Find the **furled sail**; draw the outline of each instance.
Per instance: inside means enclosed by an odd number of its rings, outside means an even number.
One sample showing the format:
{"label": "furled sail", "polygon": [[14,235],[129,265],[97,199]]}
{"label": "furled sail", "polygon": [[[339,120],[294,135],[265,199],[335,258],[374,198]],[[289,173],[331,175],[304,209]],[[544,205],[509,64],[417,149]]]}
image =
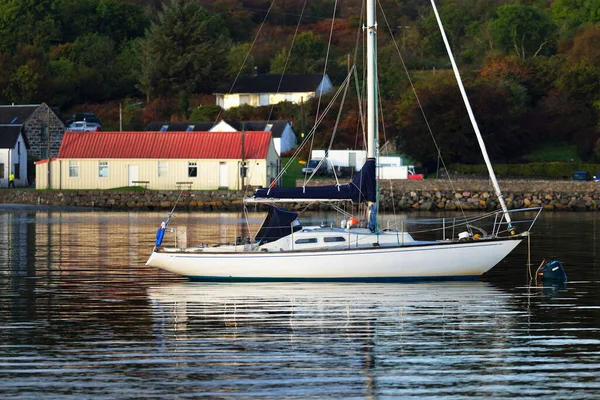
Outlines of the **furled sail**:
{"label": "furled sail", "polygon": [[328,199],[351,200],[357,203],[366,201],[371,202],[376,202],[376,188],[375,159],[369,158],[359,172],[350,183],[337,185],[307,187],[291,188],[277,188],[257,189],[254,195],[255,199],[259,198],[272,199]]}
{"label": "furled sail", "polygon": [[260,229],[255,237],[255,241],[261,243],[271,242],[302,229],[301,224],[297,221],[298,213],[293,211],[284,210],[271,205],[268,205],[268,213]]}

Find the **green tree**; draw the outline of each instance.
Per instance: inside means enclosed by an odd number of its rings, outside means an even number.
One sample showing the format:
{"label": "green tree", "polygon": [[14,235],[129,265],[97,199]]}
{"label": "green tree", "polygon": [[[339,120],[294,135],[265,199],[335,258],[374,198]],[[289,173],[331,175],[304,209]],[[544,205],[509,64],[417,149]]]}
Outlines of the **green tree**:
{"label": "green tree", "polygon": [[56,13],[61,26],[63,42],[72,42],[82,35],[95,33],[109,37],[118,44],[144,35],[145,28],[149,27],[149,19],[141,6],[127,2],[112,0],[56,0]]}
{"label": "green tree", "polygon": [[291,52],[286,49],[282,49],[271,62],[270,71],[273,74],[286,72],[287,73],[315,73],[322,72],[325,64],[325,45],[319,36],[310,31],[299,33],[293,44],[293,47]]}
{"label": "green tree", "polygon": [[34,101],[39,101],[39,96],[40,76],[27,65],[23,65],[18,68],[4,91],[4,95],[11,101],[15,103],[30,103]]}
{"label": "green tree", "polygon": [[142,45],[140,80],[140,88],[147,96],[170,95],[183,93],[208,92],[213,90],[218,83],[222,81],[228,70],[227,59],[230,43],[226,26],[219,14],[212,14],[196,4],[180,0],[171,0],[159,13],[157,22],[152,24]]}
{"label": "green tree", "polygon": [[34,45],[46,48],[52,43],[59,40],[60,31],[53,15],[53,0],[5,0],[0,3],[0,50],[5,50],[14,51],[19,43]]}
{"label": "green tree", "polygon": [[590,23],[595,23],[600,21],[600,1],[596,0],[555,0],[552,4],[552,14],[554,19],[561,28],[563,35],[571,35],[578,29],[585,24]]}
{"label": "green tree", "polygon": [[[429,131],[430,127],[444,158],[447,163],[457,162],[471,164],[482,163],[482,159],[475,135],[453,77],[449,74],[439,73],[425,81],[420,81],[417,88],[424,114],[428,117],[428,125],[424,119],[421,110],[412,96],[406,96],[398,106],[396,126],[398,150],[426,165],[435,165],[437,154]],[[521,123],[526,106],[522,88],[502,82],[486,80],[479,80],[474,82],[466,82],[465,85],[489,154],[492,159],[506,161],[517,158],[530,148],[532,139],[525,134]]]}
{"label": "green tree", "polygon": [[515,54],[523,59],[537,56],[539,54],[547,54],[552,52],[555,46],[555,40],[556,28],[549,18],[535,7],[521,4],[507,4],[498,8],[496,18],[494,18],[490,25],[491,31],[497,45],[506,52]]}

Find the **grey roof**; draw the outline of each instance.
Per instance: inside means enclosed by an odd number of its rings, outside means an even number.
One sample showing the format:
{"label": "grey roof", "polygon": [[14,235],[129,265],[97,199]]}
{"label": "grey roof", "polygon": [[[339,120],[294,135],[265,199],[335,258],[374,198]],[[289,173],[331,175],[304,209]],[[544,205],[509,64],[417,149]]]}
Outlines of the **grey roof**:
{"label": "grey roof", "polygon": [[[19,135],[22,130],[22,125],[0,124],[0,149],[10,149],[14,148],[17,142]],[[23,137],[26,148],[30,147],[24,134]]]}
{"label": "grey roof", "polygon": [[257,75],[247,75],[240,78],[231,90],[231,93],[286,93],[311,92],[317,89],[324,78],[324,74],[287,74],[282,76],[281,74],[259,74]]}
{"label": "grey roof", "polygon": [[286,126],[290,122],[286,120],[257,121],[240,121],[226,120],[225,122],[240,132],[243,129],[247,131],[268,131],[267,125],[272,125],[270,129],[273,138],[280,138],[284,131]]}
{"label": "grey roof", "polygon": [[[259,121],[251,121],[225,120],[224,121],[233,128],[238,131],[246,130],[247,131],[270,131],[273,138],[280,138],[284,131],[289,121],[285,120]],[[167,131],[186,131],[190,125],[194,125],[193,131],[210,131],[210,129],[216,125],[214,122],[150,122],[146,128],[146,131],[161,131],[162,127],[166,125],[167,127]],[[272,125],[270,129],[267,129],[267,125]]]}
{"label": "grey roof", "polygon": [[[26,105],[0,105],[0,124],[21,124],[25,123],[30,116],[42,105],[40,104],[30,104]],[[54,107],[50,107],[50,108],[58,118],[62,121],[59,110]]]}
{"label": "grey roof", "polygon": [[36,105],[0,105],[0,124],[22,124],[41,106],[38,104]]}
{"label": "grey roof", "polygon": [[167,131],[175,131],[182,132],[187,131],[189,126],[193,125],[194,127],[191,131],[199,131],[204,132],[209,131],[216,124],[213,122],[157,122],[155,121],[148,124],[145,130],[148,131],[161,131],[162,127],[166,125],[167,127]]}

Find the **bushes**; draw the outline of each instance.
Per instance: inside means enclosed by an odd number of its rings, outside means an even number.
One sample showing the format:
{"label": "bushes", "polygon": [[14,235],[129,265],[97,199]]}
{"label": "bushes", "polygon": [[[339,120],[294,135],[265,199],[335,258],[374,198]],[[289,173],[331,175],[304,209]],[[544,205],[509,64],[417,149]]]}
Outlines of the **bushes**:
{"label": "bushes", "polygon": [[[574,172],[580,170],[587,171],[593,175],[600,170],[600,164],[588,164],[569,162],[539,162],[541,163],[517,164],[496,164],[493,166],[496,174],[500,177],[504,176],[508,177],[537,178],[550,179],[570,179]],[[461,174],[484,175],[488,174],[487,169],[485,165],[450,164],[450,171]]]}

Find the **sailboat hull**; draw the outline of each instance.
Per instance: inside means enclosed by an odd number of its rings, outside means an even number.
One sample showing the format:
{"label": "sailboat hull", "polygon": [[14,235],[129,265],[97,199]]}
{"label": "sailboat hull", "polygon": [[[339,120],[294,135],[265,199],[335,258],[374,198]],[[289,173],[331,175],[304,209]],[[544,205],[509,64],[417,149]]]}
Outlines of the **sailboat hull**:
{"label": "sailboat hull", "polygon": [[512,238],[464,242],[441,242],[434,244],[340,250],[334,251],[261,252],[216,253],[204,252],[154,252],[146,264],[195,280],[222,281],[383,281],[408,280],[473,279],[490,270],[515,248],[522,241],[524,237],[510,237]]}

